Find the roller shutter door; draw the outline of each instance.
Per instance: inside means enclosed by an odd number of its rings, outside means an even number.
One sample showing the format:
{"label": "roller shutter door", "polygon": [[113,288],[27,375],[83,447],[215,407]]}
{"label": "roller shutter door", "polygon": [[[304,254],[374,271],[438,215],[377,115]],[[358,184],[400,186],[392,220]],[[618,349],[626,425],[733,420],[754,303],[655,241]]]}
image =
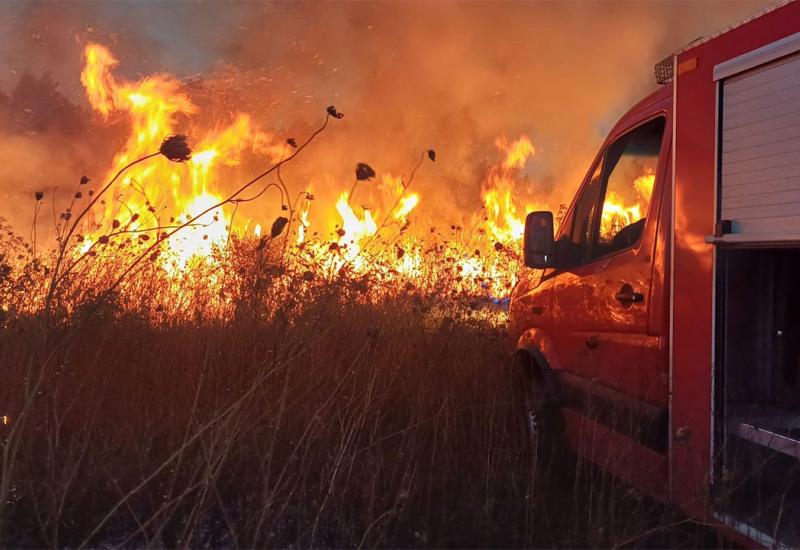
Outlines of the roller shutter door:
{"label": "roller shutter door", "polygon": [[719,161],[720,219],[733,221],[733,234],[754,238],[783,234],[800,234],[800,51],[723,79],[720,88],[721,95]]}

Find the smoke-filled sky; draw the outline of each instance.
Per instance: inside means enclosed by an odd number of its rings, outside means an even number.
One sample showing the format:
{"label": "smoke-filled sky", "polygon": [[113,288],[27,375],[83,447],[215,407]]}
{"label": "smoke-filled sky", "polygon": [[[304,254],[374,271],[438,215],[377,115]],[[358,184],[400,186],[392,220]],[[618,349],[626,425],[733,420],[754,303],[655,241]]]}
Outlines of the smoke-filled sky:
{"label": "smoke-filled sky", "polygon": [[[226,2],[83,2],[3,3],[0,7],[0,212],[17,226],[30,225],[33,191],[72,182],[87,172],[101,178],[111,161],[115,132],[105,130],[91,114],[80,84],[83,46],[90,40],[108,46],[120,61],[116,74],[132,80],[151,73],[168,72],[185,79],[199,103],[220,119],[239,110],[250,112],[262,127],[279,135],[301,137],[323,118],[326,105],[333,104],[346,115],[287,176],[288,184],[301,190],[311,180],[320,195],[349,186],[355,162],[368,161],[379,173],[406,174],[424,149],[437,149],[437,163],[418,176],[425,209],[454,219],[480,209],[480,183],[488,165],[497,160],[496,138],[529,135],[537,151],[519,182],[521,196],[546,199],[555,208],[570,197],[608,129],[629,106],[655,88],[653,64],[689,42],[769,6],[771,1],[699,1],[693,2],[337,2],[322,3]],[[26,73],[38,80],[47,73],[63,95],[36,97],[37,105],[26,105],[26,89],[19,84]]]}

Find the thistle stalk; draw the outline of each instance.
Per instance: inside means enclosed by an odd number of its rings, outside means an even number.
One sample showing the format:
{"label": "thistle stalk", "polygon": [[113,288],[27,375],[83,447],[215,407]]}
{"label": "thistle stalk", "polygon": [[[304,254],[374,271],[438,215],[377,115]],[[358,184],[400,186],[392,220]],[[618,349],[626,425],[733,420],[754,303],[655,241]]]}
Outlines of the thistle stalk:
{"label": "thistle stalk", "polygon": [[44,307],[45,319],[49,325],[50,312],[59,279],[59,273],[67,250],[69,246],[69,242],[80,222],[96,203],[118,179],[124,172],[136,165],[162,153],[156,152],[145,156],[135,160],[122,167],[101,190],[97,193],[92,198],[76,217],[74,221],[69,227],[66,234],[61,241],[56,262],[52,271],[52,275]]}

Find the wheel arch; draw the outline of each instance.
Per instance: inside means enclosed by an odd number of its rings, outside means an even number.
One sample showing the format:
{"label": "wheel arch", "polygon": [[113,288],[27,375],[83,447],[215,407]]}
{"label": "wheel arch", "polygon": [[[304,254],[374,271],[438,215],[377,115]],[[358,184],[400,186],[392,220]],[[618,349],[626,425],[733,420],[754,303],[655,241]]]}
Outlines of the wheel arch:
{"label": "wheel arch", "polygon": [[559,402],[560,393],[555,372],[560,367],[551,340],[541,331],[537,329],[532,329],[522,334],[517,344],[513,357],[514,368],[523,375],[531,376],[538,382],[544,385],[546,397],[553,402]]}

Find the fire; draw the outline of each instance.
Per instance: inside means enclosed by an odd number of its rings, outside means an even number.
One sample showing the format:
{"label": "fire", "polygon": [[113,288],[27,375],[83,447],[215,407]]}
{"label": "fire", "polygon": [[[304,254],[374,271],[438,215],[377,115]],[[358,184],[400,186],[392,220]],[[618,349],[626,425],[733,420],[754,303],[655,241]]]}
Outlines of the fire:
{"label": "fire", "polygon": [[[113,255],[132,242],[146,246],[164,233],[185,225],[153,256],[155,269],[161,268],[174,292],[181,293],[182,281],[203,280],[199,287],[213,296],[210,303],[224,310],[232,293],[221,286],[240,273],[226,267],[240,250],[249,250],[256,266],[270,266],[270,284],[275,273],[301,274],[304,282],[341,276],[382,285],[382,293],[413,289],[472,302],[502,301],[515,283],[526,212],[548,208],[539,202],[527,168],[537,149],[525,134],[514,140],[499,138],[496,142],[500,157],[488,169],[480,187],[485,216],[469,215],[450,221],[435,204],[426,204],[427,192],[420,193],[418,180],[429,178],[436,153],[425,150],[412,175],[381,174],[379,178],[337,185],[330,174],[312,174],[328,183],[319,195],[324,198],[332,185],[335,199],[315,200],[310,187],[296,195],[290,183],[265,181],[264,185],[280,183],[280,202],[269,207],[281,212],[256,221],[247,217],[237,203],[228,202],[223,181],[235,189],[237,167],[271,164],[289,155],[296,142],[279,140],[261,128],[248,113],[233,112],[223,121],[205,119],[179,80],[168,74],[157,74],[133,81],[115,75],[118,62],[106,47],[89,43],[84,52],[85,65],[81,77],[90,104],[103,120],[126,118],[129,133],[110,165],[105,181],[133,161],[156,153],[165,137],[182,133],[190,136],[193,154],[187,162],[171,162],[161,154],[128,168],[92,214],[83,219],[74,253],[113,262]],[[644,178],[636,185],[642,197],[651,191],[652,181]],[[633,217],[633,211],[621,206],[617,216]],[[287,280],[285,288],[300,288]],[[312,204],[315,231],[311,234]],[[262,195],[257,188],[247,197]],[[277,226],[275,215],[285,218]]]}
{"label": "fire", "polygon": [[[137,226],[156,228],[167,226],[166,219],[174,221],[182,214],[189,216],[192,226],[184,235],[169,242],[181,269],[192,256],[207,256],[213,246],[226,242],[230,228],[230,214],[226,206],[219,207],[195,220],[195,216],[223,201],[223,192],[216,187],[222,167],[238,166],[244,153],[251,152],[275,159],[283,155],[282,148],[273,144],[272,136],[258,129],[248,115],[239,113],[231,124],[204,131],[195,127],[191,133],[196,139],[195,152],[190,162],[183,164],[172,163],[160,157],[129,169],[113,193],[117,200],[107,201],[103,215],[88,224],[87,232],[92,232],[95,225],[100,227],[97,233],[108,233],[105,224],[120,217],[123,212],[139,213],[143,218]],[[130,131],[124,147],[114,158],[107,179],[130,162],[157,151],[164,137],[177,133],[177,120],[180,115],[193,115],[197,109],[176,79],[168,75],[154,75],[135,82],[116,78],[112,72],[118,62],[106,48],[97,44],[87,44],[84,54],[85,65],[81,77],[90,105],[106,119],[113,112],[125,113],[130,120]]]}
{"label": "fire", "polygon": [[[193,257],[206,257],[210,256],[214,246],[224,245],[228,237],[228,227],[229,221],[222,209],[213,207],[221,202],[221,197],[208,192],[204,192],[191,199],[186,208],[185,213],[186,218],[193,220],[192,225],[174,236],[171,242],[177,258],[177,267],[184,268]],[[207,214],[201,215],[205,210],[212,208]]]}
{"label": "fire", "polygon": [[636,201],[632,204],[613,192],[609,192],[604,202],[601,217],[600,235],[605,240],[610,240],[623,228],[642,219],[646,213],[646,208],[649,203],[655,179],[655,174],[645,174],[634,179],[634,188],[637,194]]}
{"label": "fire", "polygon": [[340,246],[345,245],[347,250],[346,255],[349,259],[355,258],[361,249],[360,243],[366,238],[373,235],[377,232],[378,227],[370,211],[365,209],[362,217],[357,216],[348,201],[349,196],[349,192],[343,192],[339,197],[336,203],[336,208],[342,220],[342,225],[339,243]]}
{"label": "fire", "polygon": [[508,145],[503,138],[497,141],[498,147],[506,151],[507,155],[503,165],[507,170],[514,169],[520,169],[524,167],[530,157],[535,153],[535,149],[528,136],[523,135],[517,140]]}
{"label": "fire", "polygon": [[528,161],[535,153],[535,149],[528,136],[523,135],[517,140],[510,143],[504,138],[497,139],[496,145],[500,150],[505,152],[506,156],[502,163],[491,167],[486,181],[482,189],[482,197],[486,214],[486,224],[492,235],[498,241],[504,243],[512,243],[517,242],[522,238],[524,231],[524,219],[527,213],[539,209],[547,209],[541,204],[521,204],[519,199],[520,193],[516,186],[518,172],[525,167]]}
{"label": "fire", "polygon": [[415,193],[412,193],[401,198],[399,206],[396,210],[393,215],[395,219],[405,222],[408,216],[419,203],[420,199],[419,195]]}
{"label": "fire", "polygon": [[655,180],[655,174],[646,174],[639,177],[634,180],[634,187],[646,205],[649,204]]}
{"label": "fire", "polygon": [[309,212],[311,204],[310,200],[306,202],[305,206],[299,211],[298,216],[299,225],[297,230],[298,234],[296,242],[300,244],[304,242],[306,238],[306,234],[310,225]]}

